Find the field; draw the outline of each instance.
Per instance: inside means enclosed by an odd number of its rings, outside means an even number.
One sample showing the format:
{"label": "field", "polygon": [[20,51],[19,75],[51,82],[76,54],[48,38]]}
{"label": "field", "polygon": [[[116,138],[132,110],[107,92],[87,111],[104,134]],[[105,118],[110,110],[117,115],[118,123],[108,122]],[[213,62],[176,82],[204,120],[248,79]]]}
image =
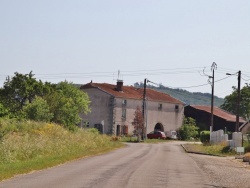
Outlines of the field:
{"label": "field", "polygon": [[21,121],[5,119],[0,119],[0,181],[4,179],[12,177],[16,174],[25,173],[35,170],[43,169],[63,163],[67,161],[103,153],[124,146],[121,142],[112,141],[111,137],[105,135],[101,135],[94,129],[87,129],[89,130],[79,129],[74,132],[68,131],[59,125],[50,123],[43,123],[28,121]]}

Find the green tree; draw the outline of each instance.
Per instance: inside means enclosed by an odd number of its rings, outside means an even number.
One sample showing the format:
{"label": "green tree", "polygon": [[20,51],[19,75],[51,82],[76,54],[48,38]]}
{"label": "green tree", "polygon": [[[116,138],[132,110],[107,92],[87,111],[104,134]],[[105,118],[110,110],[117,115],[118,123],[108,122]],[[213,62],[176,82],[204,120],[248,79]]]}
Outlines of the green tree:
{"label": "green tree", "polygon": [[[240,100],[240,108],[239,115],[249,120],[250,116],[250,86],[245,86],[241,89]],[[238,95],[237,92],[237,88],[235,87],[233,87],[233,92],[229,95],[225,97],[224,102],[221,106],[221,108],[234,114],[236,114],[237,104],[237,99]]]}
{"label": "green tree", "polygon": [[23,111],[26,118],[29,119],[36,121],[41,121],[48,122],[52,119],[53,115],[50,111],[49,107],[47,103],[43,98],[39,97],[35,97],[35,99],[30,103],[24,106]]}
{"label": "green tree", "polygon": [[62,82],[60,82],[56,87],[49,95],[45,96],[45,98],[50,107],[51,112],[54,114],[52,121],[63,125],[72,130],[73,130],[80,121],[81,119],[79,115],[81,113],[86,113],[90,112],[89,106],[90,102],[88,95],[66,81]]}
{"label": "green tree", "polygon": [[15,116],[17,116],[22,110],[26,103],[31,103],[35,96],[41,96],[43,95],[45,90],[44,91],[43,83],[40,81],[36,81],[35,77],[34,79],[34,73],[33,75],[31,71],[29,74],[20,74],[16,72],[15,71],[15,76],[11,77],[13,78],[8,77],[4,83],[4,87],[0,89],[0,100],[3,105],[8,111],[10,113]]}
{"label": "green tree", "polygon": [[196,125],[196,123],[194,119],[189,117],[185,117],[187,118],[184,118],[183,125],[179,128],[178,133],[179,131],[179,135],[182,140],[190,140],[192,138],[197,138],[198,134],[198,129],[199,129]]}
{"label": "green tree", "polygon": [[0,105],[0,117],[3,117],[8,116],[8,111],[1,102]]}

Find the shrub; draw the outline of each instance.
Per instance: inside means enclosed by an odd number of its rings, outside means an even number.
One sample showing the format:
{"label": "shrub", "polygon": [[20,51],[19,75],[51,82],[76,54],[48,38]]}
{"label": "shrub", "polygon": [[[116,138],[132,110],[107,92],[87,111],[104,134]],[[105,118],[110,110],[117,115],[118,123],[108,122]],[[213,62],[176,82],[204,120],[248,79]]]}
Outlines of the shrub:
{"label": "shrub", "polygon": [[249,144],[245,146],[245,152],[247,152],[245,153],[250,152],[250,144]]}
{"label": "shrub", "polygon": [[189,140],[193,138],[197,138],[198,134],[198,129],[199,129],[196,125],[196,123],[194,119],[192,118],[186,117],[188,118],[184,118],[184,120],[183,125],[179,128],[178,133],[179,131],[179,135],[181,139],[182,140]]}
{"label": "shrub", "polygon": [[209,143],[210,141],[210,131],[203,131],[201,132],[200,133],[200,139],[202,143]]}
{"label": "shrub", "polygon": [[25,117],[31,120],[38,121],[50,122],[51,118],[52,120],[53,115],[54,114],[50,113],[49,107],[46,101],[40,97],[35,97],[35,99],[30,103],[29,103],[25,106],[24,107],[24,111]]}

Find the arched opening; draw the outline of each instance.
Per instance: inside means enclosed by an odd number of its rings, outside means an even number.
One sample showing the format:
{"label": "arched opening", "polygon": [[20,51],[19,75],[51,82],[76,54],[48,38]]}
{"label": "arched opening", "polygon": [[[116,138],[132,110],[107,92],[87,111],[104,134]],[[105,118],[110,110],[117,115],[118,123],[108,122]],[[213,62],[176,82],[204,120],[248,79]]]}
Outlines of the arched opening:
{"label": "arched opening", "polygon": [[155,131],[160,131],[164,132],[164,128],[162,124],[161,123],[157,123],[154,128]]}

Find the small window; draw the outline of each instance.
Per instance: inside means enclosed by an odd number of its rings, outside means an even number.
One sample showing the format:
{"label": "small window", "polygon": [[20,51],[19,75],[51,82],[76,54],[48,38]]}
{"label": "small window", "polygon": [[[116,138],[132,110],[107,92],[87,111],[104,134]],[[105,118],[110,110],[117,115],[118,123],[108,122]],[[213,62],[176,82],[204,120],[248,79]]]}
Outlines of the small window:
{"label": "small window", "polygon": [[125,120],[126,116],[126,109],[122,109],[122,118],[124,118]]}
{"label": "small window", "polygon": [[179,110],[179,105],[175,105],[175,111],[178,112]]}
{"label": "small window", "polygon": [[84,127],[90,128],[89,127],[89,122],[84,122]]}
{"label": "small window", "polygon": [[160,102],[158,105],[158,110],[161,111],[162,111],[162,104]]}
{"label": "small window", "polygon": [[126,106],[127,104],[127,100],[123,100],[122,103],[123,106]]}

